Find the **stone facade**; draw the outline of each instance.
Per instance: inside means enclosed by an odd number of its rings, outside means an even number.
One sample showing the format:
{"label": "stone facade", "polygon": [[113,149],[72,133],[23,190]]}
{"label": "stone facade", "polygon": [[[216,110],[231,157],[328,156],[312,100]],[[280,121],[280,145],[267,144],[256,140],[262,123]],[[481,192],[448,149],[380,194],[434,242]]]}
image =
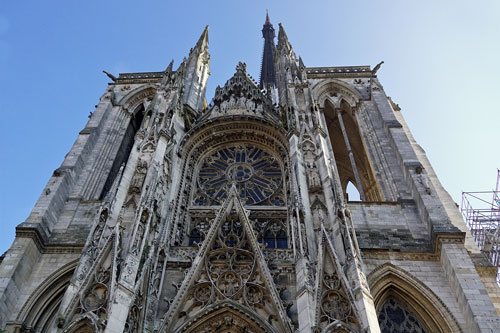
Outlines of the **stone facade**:
{"label": "stone facade", "polygon": [[[500,332],[500,292],[494,280],[495,270],[489,266],[473,243],[449,194],[443,189],[423,151],[412,137],[398,107],[386,94],[376,74],[381,66],[307,67],[295,54],[281,24],[275,46],[273,27],[268,16],[263,31],[265,46],[260,86],[248,75],[245,64],[238,63],[234,76],[217,89],[211,104],[206,104],[205,91],[209,73],[208,26],[177,70],[170,64],[165,71],[110,75],[112,81],[61,166],[53,174],[27,220],[17,227],[16,239],[0,263],[0,327],[10,332],[388,332],[405,328],[420,332]],[[350,183],[359,191],[361,201],[348,200],[346,189]]]}

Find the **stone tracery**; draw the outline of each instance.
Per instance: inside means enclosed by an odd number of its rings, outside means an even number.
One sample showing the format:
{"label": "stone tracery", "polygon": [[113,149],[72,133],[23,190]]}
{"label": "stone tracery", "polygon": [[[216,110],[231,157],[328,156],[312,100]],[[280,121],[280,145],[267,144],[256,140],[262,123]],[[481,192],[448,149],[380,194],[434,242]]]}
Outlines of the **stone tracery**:
{"label": "stone tracery", "polygon": [[[199,263],[196,267],[191,269],[183,283],[190,283],[186,286],[180,287],[185,290],[185,299],[180,303],[183,296],[177,295],[167,317],[171,318],[176,313],[190,313],[195,315],[209,309],[212,305],[224,302],[231,302],[240,306],[254,316],[271,320],[285,320],[279,325],[289,326],[279,297],[270,283],[272,279],[267,269],[252,226],[239,198],[235,183],[230,189],[230,195],[224,202],[215,219],[208,220],[209,230],[205,233],[205,237],[194,261]],[[166,325],[171,328],[178,327],[180,323],[166,321]],[[281,319],[273,319],[276,313],[281,313]],[[183,327],[174,329],[184,331]],[[193,276],[191,272],[197,272]]]}
{"label": "stone tracery", "polygon": [[274,156],[258,147],[246,144],[225,147],[206,156],[201,163],[196,184],[198,188],[193,201],[194,205],[211,205],[218,204],[225,199],[232,183],[236,183],[242,201],[247,205],[258,205],[283,206],[285,202],[283,192],[282,168]]}
{"label": "stone tracery", "polygon": [[380,325],[381,333],[397,332],[401,332],[424,333],[429,332],[416,316],[412,313],[402,304],[394,298],[388,298],[386,301],[378,311],[378,318]]}

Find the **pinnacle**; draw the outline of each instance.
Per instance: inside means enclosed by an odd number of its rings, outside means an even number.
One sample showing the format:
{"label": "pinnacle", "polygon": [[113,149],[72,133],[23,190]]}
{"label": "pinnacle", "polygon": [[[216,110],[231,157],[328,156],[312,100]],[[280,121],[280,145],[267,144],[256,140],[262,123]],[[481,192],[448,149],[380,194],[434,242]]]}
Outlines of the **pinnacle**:
{"label": "pinnacle", "polygon": [[172,72],[174,60],[172,59],[168,66],[167,67],[165,71],[166,72]]}
{"label": "pinnacle", "polygon": [[206,25],[206,26],[199,39],[195,47],[195,49],[198,49],[203,50],[208,49],[208,33],[209,25]]}
{"label": "pinnacle", "polygon": [[265,25],[270,25],[272,24],[269,17],[268,11],[266,8],[266,18]]}
{"label": "pinnacle", "polygon": [[301,57],[299,55],[299,68],[305,68],[305,66]]}
{"label": "pinnacle", "polygon": [[283,42],[289,43],[288,42],[288,38],[284,29],[281,23],[279,23],[278,43]]}
{"label": "pinnacle", "polygon": [[238,64],[235,69],[236,69],[237,72],[241,72],[245,74],[246,74],[246,65],[247,67],[246,63],[242,62],[238,62]]}
{"label": "pinnacle", "polygon": [[278,49],[280,49],[280,50],[284,48],[288,50],[288,51],[292,51],[292,47],[288,40],[288,38],[284,28],[280,22],[279,24],[278,43]]}

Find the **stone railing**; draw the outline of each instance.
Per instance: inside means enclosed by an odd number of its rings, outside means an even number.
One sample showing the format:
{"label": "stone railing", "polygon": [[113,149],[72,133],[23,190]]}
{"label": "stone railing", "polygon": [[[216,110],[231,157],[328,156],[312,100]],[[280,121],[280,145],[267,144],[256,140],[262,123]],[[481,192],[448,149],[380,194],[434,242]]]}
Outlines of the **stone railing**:
{"label": "stone railing", "polygon": [[117,83],[132,83],[132,81],[143,82],[156,81],[162,78],[164,74],[164,72],[145,72],[141,73],[120,73],[118,79],[117,78]]}
{"label": "stone railing", "polygon": [[307,67],[306,70],[308,77],[321,76],[352,76],[350,75],[357,76],[371,76],[372,72],[369,66],[343,66],[341,67]]}

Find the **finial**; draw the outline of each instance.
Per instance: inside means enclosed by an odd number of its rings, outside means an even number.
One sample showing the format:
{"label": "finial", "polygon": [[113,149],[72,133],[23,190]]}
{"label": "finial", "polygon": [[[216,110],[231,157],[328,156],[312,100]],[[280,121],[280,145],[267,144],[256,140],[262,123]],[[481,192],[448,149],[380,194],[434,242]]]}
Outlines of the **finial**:
{"label": "finial", "polygon": [[209,25],[206,25],[206,26],[201,35],[195,47],[195,49],[203,49],[208,48],[208,33]]}
{"label": "finial", "polygon": [[268,9],[266,9],[266,18],[265,25],[270,24],[271,24],[270,19],[268,13]]}
{"label": "finial", "polygon": [[236,71],[241,71],[242,73],[246,73],[246,63],[242,62],[238,62],[238,65],[236,67]]}

